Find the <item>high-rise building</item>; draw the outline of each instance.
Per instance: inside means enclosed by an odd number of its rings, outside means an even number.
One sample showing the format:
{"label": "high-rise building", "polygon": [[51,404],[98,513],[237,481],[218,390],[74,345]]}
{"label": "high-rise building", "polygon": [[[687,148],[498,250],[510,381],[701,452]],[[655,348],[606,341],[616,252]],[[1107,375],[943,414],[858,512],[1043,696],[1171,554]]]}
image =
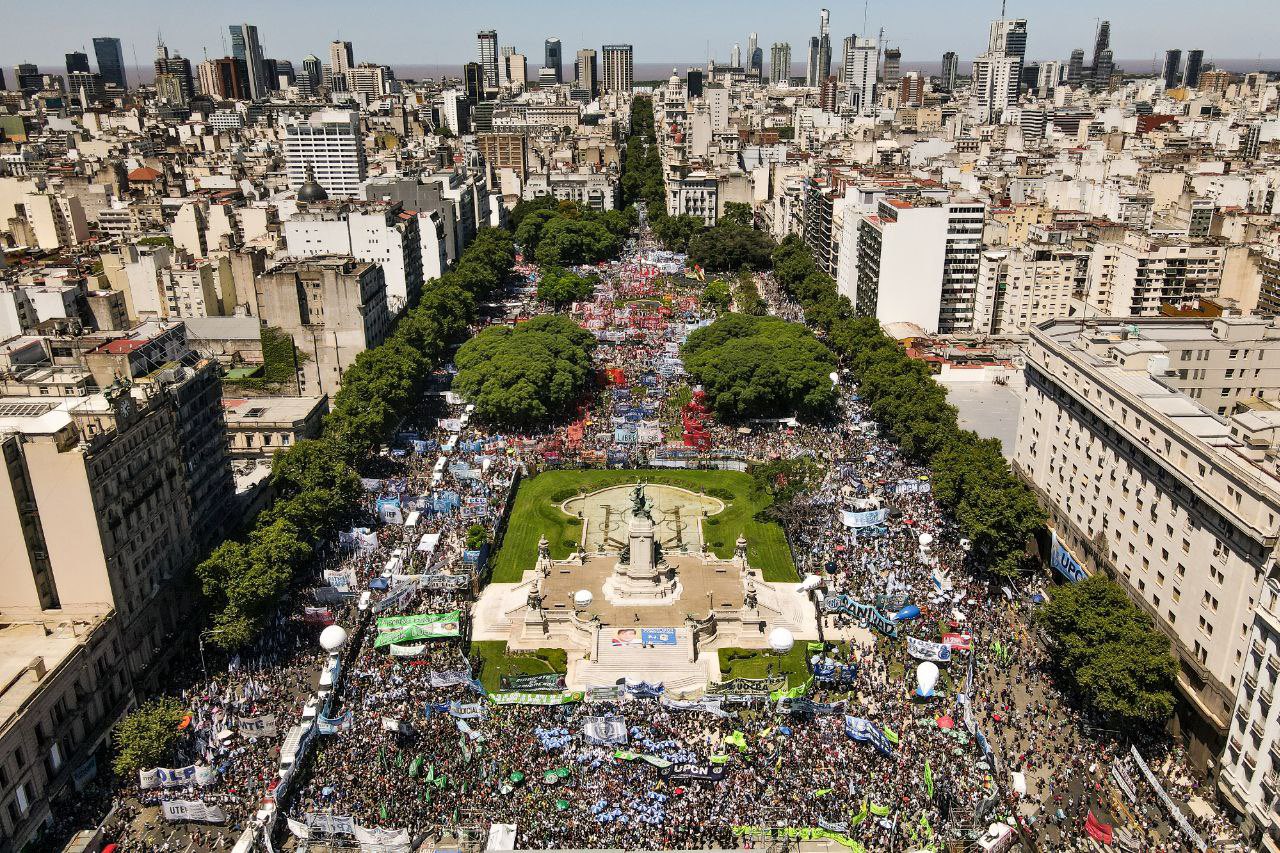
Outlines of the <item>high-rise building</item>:
{"label": "high-rise building", "polygon": [[173,91],[168,92],[168,100],[176,103],[185,104],[189,102],[194,94],[194,84],[191,65],[190,61],[175,53],[171,55],[167,47],[163,42],[158,42],[156,50],[156,58],[154,64],[155,74],[158,79],[162,75],[168,75],[171,79],[168,83],[177,85],[176,99]]}
{"label": "high-rise building", "polygon": [[885,90],[892,90],[897,88],[901,75],[901,50],[896,48],[889,48],[884,51],[883,62],[881,72]]}
{"label": "high-rise building", "polygon": [[43,79],[37,65],[33,63],[22,63],[14,67],[15,83],[20,91],[28,94],[40,91],[43,87]]}
{"label": "high-rise building", "polygon": [[287,126],[284,142],[286,167],[290,188],[296,191],[307,179],[308,168],[313,168],[315,179],[332,199],[358,196],[361,182],[366,178],[367,164],[360,131],[358,112],[330,110],[313,113],[308,120]]}
{"label": "high-rise building", "polygon": [[776,42],[771,45],[770,58],[770,83],[775,85],[789,83],[791,70],[791,47],[789,43],[783,42]]}
{"label": "high-rise building", "polygon": [[998,122],[1005,108],[1018,102],[1027,38],[1027,23],[1025,19],[1002,18],[991,21],[987,51],[974,60],[972,74],[972,99],[976,107],[975,114],[982,122],[993,123]]}
{"label": "high-rise building", "polygon": [[1099,88],[1105,88],[1109,86],[1115,70],[1113,55],[1111,49],[1104,49],[1098,56],[1093,72],[1094,85]]}
{"label": "high-rise building", "polygon": [[612,44],[602,46],[602,81],[605,92],[613,94],[630,93],[633,87],[634,81],[633,48],[631,44]]}
{"label": "high-rise building", "polygon": [[951,51],[943,53],[941,69],[941,79],[940,83],[942,91],[953,92],[956,86],[958,75],[958,53]]}
{"label": "high-rise building", "polygon": [[463,78],[464,90],[469,101],[474,105],[484,100],[485,84],[485,72],[480,62],[469,62],[463,66]]}
{"label": "high-rise building", "polygon": [[809,87],[816,87],[819,80],[818,74],[819,70],[820,54],[820,38],[817,36],[812,36],[809,40],[806,67],[806,72],[805,85]]}
{"label": "high-rise building", "polygon": [[483,71],[483,83],[486,88],[497,88],[499,84],[497,32],[491,29],[477,32],[477,46],[479,63]]}
{"label": "high-rise building", "polygon": [[297,84],[300,91],[306,95],[314,95],[319,89],[323,81],[322,66],[321,60],[316,55],[309,55],[302,60],[302,74],[298,77]]}
{"label": "high-rise building", "polygon": [[849,106],[858,116],[874,116],[877,98],[877,88],[879,57],[879,41],[874,38],[855,38],[845,58],[844,78],[848,87]]}
{"label": "high-rise building", "polygon": [[553,37],[546,39],[544,46],[544,67],[552,69],[555,83],[563,83],[562,48],[560,39]]}
{"label": "high-rise building", "polygon": [[333,394],[338,390],[342,373],[360,353],[378,345],[385,339],[390,327],[384,271],[380,264],[361,261],[348,257],[327,257],[293,261],[278,265],[258,276],[255,282],[262,320],[292,336],[300,348],[312,357],[301,367],[299,377],[303,395]]}
{"label": "high-rise building", "polygon": [[837,112],[838,78],[833,75],[824,80],[820,88],[819,97],[819,108],[825,112],[832,113]]}
{"label": "high-rise building", "polygon": [[1177,88],[1179,84],[1182,59],[1182,52],[1179,48],[1166,51],[1162,75],[1165,89],[1172,89]]}
{"label": "high-rise building", "polygon": [[753,32],[749,34],[747,53],[747,70],[749,74],[759,78],[763,73],[763,51],[759,46],[757,33]]}
{"label": "high-rise building", "polygon": [[818,55],[818,81],[827,79],[830,75],[832,53],[830,35],[829,10],[823,8],[820,14],[819,48]]}
{"label": "high-rise building", "polygon": [[233,57],[225,57],[207,61],[201,64],[199,70],[200,89],[205,95],[222,99],[239,100],[250,100],[248,75],[243,62]]}
{"label": "high-rise building", "polygon": [[599,93],[599,72],[597,58],[597,52],[593,49],[585,48],[577,51],[575,62],[575,72],[574,76],[575,84],[580,88],[588,92],[593,100]]}
{"label": "high-rise building", "polygon": [[924,89],[924,79],[919,72],[908,72],[900,77],[899,86],[899,101],[904,106],[920,107],[923,103]]}
{"label": "high-rise building", "polygon": [[510,58],[515,54],[515,49],[513,45],[500,46],[498,58],[498,73],[500,86],[507,86],[511,85],[510,65]]}
{"label": "high-rise building", "polygon": [[1005,108],[1017,103],[1020,82],[1021,62],[1017,57],[988,53],[976,58],[973,63],[972,76],[972,97],[976,107],[975,114],[981,121],[993,124],[999,122]]}
{"label": "high-rise building", "polygon": [[691,66],[687,68],[686,77],[686,91],[689,98],[702,97],[704,89],[704,74],[703,70]]}
{"label": "high-rise building", "polygon": [[1084,75],[1084,53],[1083,49],[1074,49],[1071,53],[1068,63],[1067,72],[1067,85],[1072,88],[1077,88],[1083,83]]}
{"label": "high-rise building", "polygon": [[742,59],[740,43],[735,42],[731,50],[730,61],[730,66],[736,68],[742,68]]}
{"label": "high-rise building", "polygon": [[524,54],[516,53],[512,53],[507,60],[507,66],[510,85],[517,88],[526,86],[528,75],[528,63],[527,58]]}
{"label": "high-rise building", "polygon": [[120,39],[112,37],[93,37],[93,44],[99,71],[105,84],[115,86],[122,90],[127,90],[127,84],[123,54]]}
{"label": "high-rise building", "polygon": [[[1097,72],[1102,53],[1110,48],[1110,21],[1104,20],[1099,23],[1095,38],[1095,42],[1090,70],[1090,75],[1093,79],[1098,80]],[[1107,75],[1104,84],[1110,80],[1110,75]]]}
{"label": "high-rise building", "polygon": [[1198,50],[1190,50],[1187,55],[1187,60],[1183,76],[1183,85],[1189,88],[1198,88],[1202,71],[1204,51]]}
{"label": "high-rise building", "polygon": [[233,56],[243,62],[249,83],[250,97],[254,100],[267,98],[270,90],[264,75],[263,53],[256,26],[243,23],[229,26]]}
{"label": "high-rise building", "polygon": [[331,81],[336,78],[345,89],[345,73],[355,65],[354,60],[352,42],[336,40],[330,43],[329,52],[329,73]]}
{"label": "high-rise building", "polygon": [[65,65],[68,75],[77,72],[90,73],[91,70],[87,53],[81,52],[73,52],[65,54]]}

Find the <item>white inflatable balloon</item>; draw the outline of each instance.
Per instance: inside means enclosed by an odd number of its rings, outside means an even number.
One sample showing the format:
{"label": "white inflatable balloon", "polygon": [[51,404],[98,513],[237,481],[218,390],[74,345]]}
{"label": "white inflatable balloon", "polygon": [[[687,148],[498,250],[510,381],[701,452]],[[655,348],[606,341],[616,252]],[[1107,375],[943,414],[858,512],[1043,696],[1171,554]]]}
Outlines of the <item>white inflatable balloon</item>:
{"label": "white inflatable balloon", "polygon": [[770,647],[775,653],[784,654],[790,651],[794,646],[794,638],[791,632],[785,628],[776,628],[770,634],[768,640]]}
{"label": "white inflatable balloon", "polygon": [[937,682],[939,675],[939,669],[936,663],[930,661],[926,661],[919,664],[917,668],[917,680],[918,686],[917,695],[924,697],[928,697],[932,695],[933,689]]}

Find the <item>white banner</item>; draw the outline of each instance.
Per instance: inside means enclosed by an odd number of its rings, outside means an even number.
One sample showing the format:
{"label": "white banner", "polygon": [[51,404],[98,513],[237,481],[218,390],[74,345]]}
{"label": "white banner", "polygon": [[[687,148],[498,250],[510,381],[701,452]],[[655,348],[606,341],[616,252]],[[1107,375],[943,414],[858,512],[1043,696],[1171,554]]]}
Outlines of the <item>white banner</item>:
{"label": "white banner", "polygon": [[888,509],[881,509],[863,512],[841,511],[841,520],[844,525],[850,528],[857,528],[875,526],[884,523],[888,517]]}
{"label": "white banner", "polygon": [[920,660],[949,663],[951,659],[951,647],[946,644],[936,643],[925,641],[912,637],[907,637],[908,645],[908,653],[914,658]]}
{"label": "white banner", "polygon": [[1131,746],[1131,755],[1142,774],[1155,791],[1164,806],[1170,813],[1175,823],[1196,849],[1202,853],[1207,850],[1207,846],[1203,839],[1190,825],[1180,809],[1171,799],[1158,779],[1151,770],[1135,746]]}
{"label": "white banner", "polygon": [[310,838],[310,828],[305,824],[292,818],[287,818],[287,823],[289,831],[297,838],[305,840]]}
{"label": "white banner", "polygon": [[140,787],[145,790],[162,787],[167,788],[191,785],[206,786],[216,781],[217,775],[215,768],[202,765],[190,765],[185,767],[173,769],[163,768],[156,768],[149,770],[140,770]]}
{"label": "white banner", "polygon": [[191,821],[214,823],[223,823],[227,820],[222,807],[215,805],[209,805],[199,800],[180,800],[178,801],[162,801],[161,809],[165,819],[172,822]]}
{"label": "white banner", "polygon": [[310,831],[331,835],[354,835],[354,819],[348,815],[334,815],[322,813],[309,813],[305,815],[306,824]]}
{"label": "white banner", "polygon": [[239,732],[242,736],[248,738],[264,737],[273,738],[277,735],[277,720],[275,715],[263,715],[255,717],[240,717],[238,723]]}
{"label": "white banner", "polygon": [[585,717],[583,733],[584,738],[588,743],[600,745],[615,745],[626,744],[628,739],[628,728],[624,718],[616,716],[599,717],[595,716]]}
{"label": "white banner", "polygon": [[707,696],[694,700],[674,700],[664,696],[659,700],[662,705],[672,710],[710,713],[717,717],[726,718],[732,716],[729,712],[724,710],[722,698],[717,696]]}
{"label": "white banner", "polygon": [[358,825],[353,825],[355,839],[363,845],[367,844],[385,847],[403,846],[406,850],[411,842],[408,831],[403,829],[365,828]]}

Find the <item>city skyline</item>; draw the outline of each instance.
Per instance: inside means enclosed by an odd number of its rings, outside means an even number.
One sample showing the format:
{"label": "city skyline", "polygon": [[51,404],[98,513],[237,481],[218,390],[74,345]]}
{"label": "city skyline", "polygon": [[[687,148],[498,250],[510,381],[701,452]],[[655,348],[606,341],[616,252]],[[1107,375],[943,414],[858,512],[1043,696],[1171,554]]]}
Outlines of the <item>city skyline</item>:
{"label": "city skyline", "polygon": [[[131,0],[107,10],[76,0],[57,21],[40,23],[37,41],[33,23],[21,22],[0,32],[0,63],[7,68],[25,61],[53,69],[67,51],[90,48],[93,36],[110,35],[121,39],[127,68],[146,68],[158,35],[174,50],[193,60],[232,54],[227,26],[244,20],[258,27],[265,56],[295,60],[321,52],[335,37],[354,42],[356,59],[406,67],[458,66],[475,58],[476,32],[496,28],[499,43],[536,58],[546,37],[559,37],[570,55],[579,48],[624,41],[634,45],[638,65],[703,63],[710,58],[727,64],[734,42],[745,42],[748,30],[758,32],[761,45],[789,41],[797,58],[816,29],[819,6],[781,10],[769,4],[750,2],[729,6],[722,3],[691,9],[663,0],[635,10],[615,9],[608,20],[584,22],[566,11],[541,10],[537,13],[505,1],[481,11],[452,8],[425,10],[400,3],[390,7],[398,26],[387,27],[388,16],[343,16],[333,3],[334,14],[314,14],[299,19],[286,7],[258,7],[240,3],[176,13],[149,0]],[[1006,15],[1029,19],[1028,59],[1066,59],[1073,48],[1092,46],[1097,19],[1110,19],[1117,62],[1158,64],[1167,48],[1203,48],[1207,61],[1276,62],[1274,44],[1280,40],[1280,23],[1261,0],[1244,0],[1230,4],[1234,13],[1203,18],[1170,10],[1157,18],[1137,9],[1092,2],[1063,7],[1007,8]],[[965,61],[981,52],[987,20],[999,10],[930,2],[882,8],[868,7],[865,26],[862,13],[833,9],[831,30],[835,37],[876,34],[883,27],[887,44],[902,48],[904,63],[936,62],[943,52],[954,49]],[[674,33],[658,23],[671,20],[663,10],[680,14],[684,26]],[[323,1],[308,8],[319,10],[329,5]]]}

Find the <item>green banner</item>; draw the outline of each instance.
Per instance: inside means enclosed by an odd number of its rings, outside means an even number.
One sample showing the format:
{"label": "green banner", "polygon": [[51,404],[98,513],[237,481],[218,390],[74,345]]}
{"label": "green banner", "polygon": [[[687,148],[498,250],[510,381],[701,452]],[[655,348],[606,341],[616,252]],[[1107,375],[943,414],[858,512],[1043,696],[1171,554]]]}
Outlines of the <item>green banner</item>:
{"label": "green banner", "polygon": [[671,762],[665,760],[656,756],[645,754],[640,754],[626,750],[617,750],[613,755],[614,758],[627,761],[642,760],[659,769],[671,766]]}
{"label": "green banner", "polygon": [[461,610],[456,610],[445,613],[435,614],[417,614],[405,616],[393,616],[378,618],[377,627],[379,632],[396,631],[411,627],[427,629],[420,637],[457,637],[460,633]]}
{"label": "green banner", "polygon": [[583,700],[584,693],[578,691],[573,692],[553,693],[510,692],[490,694],[489,698],[495,705],[558,705],[575,703]]}
{"label": "green banner", "polygon": [[791,688],[770,692],[769,697],[771,702],[775,703],[784,698],[799,698],[806,695],[812,682],[812,677],[803,684]]}

